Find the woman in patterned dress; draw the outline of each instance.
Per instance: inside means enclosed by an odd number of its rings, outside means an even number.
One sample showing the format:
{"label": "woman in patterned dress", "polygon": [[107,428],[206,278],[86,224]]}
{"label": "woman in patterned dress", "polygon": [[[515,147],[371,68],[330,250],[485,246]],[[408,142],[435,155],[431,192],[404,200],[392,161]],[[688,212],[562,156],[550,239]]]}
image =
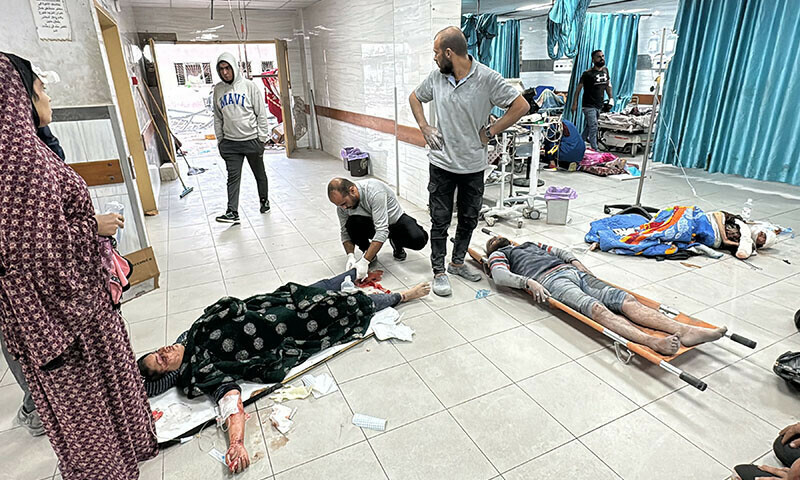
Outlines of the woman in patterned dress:
{"label": "woman in patterned dress", "polygon": [[[137,463],[158,454],[152,418],[123,320],[113,307],[101,261],[94,212],[86,183],[37,137],[31,114],[32,100],[28,95],[19,74],[5,55],[0,53],[0,169],[0,326],[9,352],[19,360],[42,422],[58,460],[63,480],[136,479],[139,473]],[[48,124],[52,116],[48,98],[40,81],[35,83],[34,107],[38,110],[41,125]]]}

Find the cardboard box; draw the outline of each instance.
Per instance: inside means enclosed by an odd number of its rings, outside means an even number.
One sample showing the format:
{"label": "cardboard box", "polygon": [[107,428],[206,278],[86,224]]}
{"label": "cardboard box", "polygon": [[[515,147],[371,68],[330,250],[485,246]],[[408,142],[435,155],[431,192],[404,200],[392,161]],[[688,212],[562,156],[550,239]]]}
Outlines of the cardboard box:
{"label": "cardboard box", "polygon": [[155,284],[155,288],[158,288],[158,281],[160,273],[152,247],[148,247],[138,251],[130,253],[124,256],[132,263],[133,267],[132,275],[129,279],[129,283],[133,286],[153,278]]}

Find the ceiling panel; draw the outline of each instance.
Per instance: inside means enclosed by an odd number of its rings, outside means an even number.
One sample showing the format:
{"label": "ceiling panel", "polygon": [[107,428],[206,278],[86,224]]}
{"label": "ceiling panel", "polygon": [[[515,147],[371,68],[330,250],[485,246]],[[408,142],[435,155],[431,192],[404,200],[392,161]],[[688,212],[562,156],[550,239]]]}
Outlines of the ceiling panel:
{"label": "ceiling panel", "polygon": [[[235,10],[240,3],[249,9],[284,10],[293,10],[306,7],[314,4],[321,0],[231,0],[230,4]],[[179,8],[202,8],[209,9],[212,0],[128,0],[128,3],[135,7],[156,7]],[[228,4],[228,0],[214,0],[215,9],[223,8],[227,8]]]}
{"label": "ceiling panel", "polygon": [[[462,0],[462,14],[471,13],[484,13],[507,14],[512,17],[525,17],[546,15],[550,9],[546,6],[553,4],[552,0]],[[657,10],[673,10],[677,8],[679,0],[629,0],[620,2],[619,0],[595,0],[590,4],[589,11],[599,13],[650,13]],[[517,11],[517,9],[543,7],[538,9]],[[478,12],[478,3],[480,7],[480,12]]]}

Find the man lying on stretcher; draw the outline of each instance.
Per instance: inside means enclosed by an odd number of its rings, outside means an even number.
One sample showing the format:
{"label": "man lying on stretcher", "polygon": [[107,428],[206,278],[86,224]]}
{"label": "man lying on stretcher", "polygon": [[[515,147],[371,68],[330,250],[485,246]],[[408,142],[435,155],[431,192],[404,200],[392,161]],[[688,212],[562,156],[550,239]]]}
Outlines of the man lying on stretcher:
{"label": "man lying on stretcher", "polygon": [[[679,349],[681,344],[688,347],[717,340],[725,334],[727,329],[723,327],[712,329],[692,326],[677,322],[638,302],[633,296],[598,279],[570,252],[538,243],[527,242],[514,247],[508,239],[496,235],[488,241],[486,248],[491,274],[496,284],[525,290],[532,295],[537,302],[544,302],[551,297],[580,312],[603,326],[633,342],[644,345],[663,355],[674,355]],[[649,335],[637,328],[635,324],[671,334],[664,338]]]}

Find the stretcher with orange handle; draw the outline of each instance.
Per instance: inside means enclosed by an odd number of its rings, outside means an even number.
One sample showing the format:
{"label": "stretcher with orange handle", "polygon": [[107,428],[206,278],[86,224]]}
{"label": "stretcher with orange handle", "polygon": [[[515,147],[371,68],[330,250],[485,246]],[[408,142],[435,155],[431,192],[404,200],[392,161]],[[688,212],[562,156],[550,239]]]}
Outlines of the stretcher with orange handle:
{"label": "stretcher with orange handle", "polygon": [[[638,355],[650,362],[655,364],[689,384],[702,391],[706,390],[708,384],[675,366],[669,362],[696,347],[681,346],[676,354],[669,356],[661,355],[648,347],[628,340],[622,336],[550,296],[547,302],[551,307],[562,311],[573,317],[611,339],[614,343],[614,347],[618,358],[625,364],[629,363],[634,354]],[[636,298],[641,304],[656,310],[678,322],[694,326],[708,328],[716,328],[716,326],[694,318],[666,305],[605,281],[609,285],[624,291]],[[488,258],[475,249],[469,248],[469,255],[482,266],[485,273],[489,276]],[[738,343],[752,349],[756,347],[756,342],[740,335],[728,332],[725,336]],[[646,334],[663,338],[669,335],[664,332],[644,327],[634,323],[633,325]],[[491,236],[496,235],[487,228],[482,228],[482,232]],[[520,245],[512,240],[512,245]]]}

